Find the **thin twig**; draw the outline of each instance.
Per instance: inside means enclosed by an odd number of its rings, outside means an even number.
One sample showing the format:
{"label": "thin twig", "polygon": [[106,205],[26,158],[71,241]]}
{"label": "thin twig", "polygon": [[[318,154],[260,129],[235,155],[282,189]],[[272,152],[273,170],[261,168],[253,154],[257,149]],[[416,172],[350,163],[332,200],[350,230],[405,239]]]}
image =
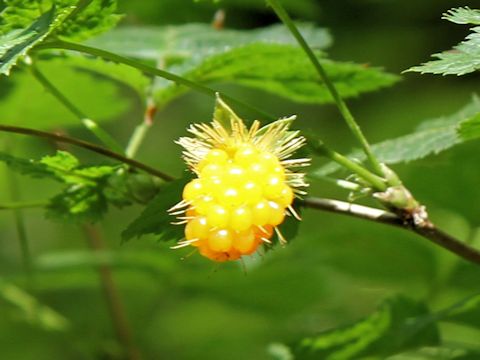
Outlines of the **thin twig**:
{"label": "thin twig", "polygon": [[444,248],[468,261],[476,264],[480,264],[480,251],[457,239],[447,234],[432,224],[420,225],[409,220],[403,219],[397,215],[387,211],[337,200],[318,198],[312,197],[308,197],[300,202],[306,207],[350,216],[397,227],[413,232]]}
{"label": "thin twig", "polygon": [[68,110],[76,117],[77,117],[84,126],[106,146],[115,151],[123,154],[123,149],[114,138],[94,121],[87,116],[62,93],[34,64],[30,67],[33,77]]}
{"label": "thin twig", "polygon": [[382,175],[383,173],[379,162],[373,153],[369,144],[361,129],[349,109],[345,102],[340,95],[315,54],[304,38],[287,12],[283,7],[278,0],[266,0],[280,19],[287,27],[295,38],[310,60],[325,85],[332,96],[340,112],[352,133],[359,142],[368,159],[377,175]]}
{"label": "thin twig", "polygon": [[[116,335],[119,341],[124,347],[129,360],[139,360],[141,357],[139,352],[134,344],[130,326],[128,322],[126,312],[117,287],[113,278],[110,266],[106,264],[98,265],[98,270],[101,283],[113,324]],[[105,245],[101,235],[97,228],[92,225],[83,225],[82,227],[91,249],[93,253],[101,252],[105,250]]]}
{"label": "thin twig", "polygon": [[173,177],[136,160],[130,159],[120,154],[114,152],[110,150],[88,142],[78,139],[66,136],[33,129],[7,125],[0,125],[0,131],[27,135],[49,139],[58,142],[72,144],[117,160],[126,164],[128,164],[135,168],[143,170],[150,174],[166,181],[169,181],[175,179]]}

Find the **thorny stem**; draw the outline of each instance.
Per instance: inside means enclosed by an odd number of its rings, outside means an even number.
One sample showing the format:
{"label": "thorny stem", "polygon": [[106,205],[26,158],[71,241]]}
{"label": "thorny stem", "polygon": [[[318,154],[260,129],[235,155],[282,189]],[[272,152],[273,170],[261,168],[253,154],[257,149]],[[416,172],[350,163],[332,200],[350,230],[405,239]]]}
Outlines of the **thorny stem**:
{"label": "thorny stem", "polygon": [[163,180],[168,181],[173,180],[173,177],[138,161],[126,157],[110,150],[88,142],[78,139],[62,135],[42,131],[28,128],[5,125],[0,125],[0,131],[15,133],[38,137],[52,140],[58,142],[71,144],[103,155],[110,158],[115,159],[126,164],[130,165],[135,168],[140,169]]}
{"label": "thorny stem", "polygon": [[164,70],[150,66],[136,60],[121,56],[104,50],[80,44],[57,40],[56,41],[46,42],[38,46],[37,49],[61,49],[74,51],[88,54],[118,63],[121,63],[136,68],[144,73],[155,76],[161,77],[176,83],[176,84],[185,86],[191,89],[209,96],[215,98],[218,93],[220,93],[222,98],[234,104],[236,104],[255,113],[262,118],[269,120],[275,120],[274,117],[251,105],[206,86],[198,82],[192,81]]}
{"label": "thorny stem", "polygon": [[48,79],[35,65],[31,65],[31,71],[36,80],[40,82],[45,89],[49,92],[74,115],[80,120],[85,127],[89,130],[105,145],[114,151],[122,153],[123,149],[114,138],[94,121],[87,116],[77,107],[52,83]]}
{"label": "thorny stem", "polygon": [[382,169],[378,160],[373,153],[369,144],[361,129],[346,104],[329,78],[326,72],[317,57],[304,38],[286,11],[278,0],[266,0],[270,5],[281,21],[285,24],[309,58],[311,62],[333,98],[341,114],[349,127],[351,131],[362,147],[373,169],[377,175],[383,175]]}
{"label": "thorny stem", "polygon": [[[130,326],[127,317],[126,312],[117,287],[112,274],[111,269],[108,265],[103,264],[98,266],[98,269],[100,280],[112,321],[116,335],[120,343],[124,346],[128,360],[138,360],[141,358],[140,354],[133,341]],[[97,253],[105,250],[105,245],[99,230],[92,225],[83,225],[82,227],[92,252]]]}

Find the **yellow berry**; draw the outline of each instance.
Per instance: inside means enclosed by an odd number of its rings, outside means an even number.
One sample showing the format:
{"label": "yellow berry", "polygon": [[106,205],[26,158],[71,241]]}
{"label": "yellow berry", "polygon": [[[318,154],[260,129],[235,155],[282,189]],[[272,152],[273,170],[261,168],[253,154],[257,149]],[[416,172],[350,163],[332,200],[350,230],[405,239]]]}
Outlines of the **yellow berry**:
{"label": "yellow berry", "polygon": [[187,240],[198,239],[204,239],[208,237],[210,228],[206,218],[202,216],[193,219],[188,222],[185,228],[185,235]]}
{"label": "yellow berry", "polygon": [[210,163],[221,164],[225,164],[229,158],[228,154],[223,150],[219,149],[211,149],[207,154],[204,159],[206,162]]}
{"label": "yellow berry", "polygon": [[255,237],[258,239],[262,238],[266,239],[270,239],[272,236],[274,231],[273,226],[269,225],[265,225],[261,227],[255,227],[254,230]]}
{"label": "yellow berry", "polygon": [[258,202],[262,199],[262,189],[260,185],[254,181],[250,180],[245,183],[242,188],[243,196],[243,198],[246,204],[254,204]]}
{"label": "yellow berry", "polygon": [[211,232],[208,238],[208,245],[212,251],[225,252],[230,250],[232,246],[233,237],[231,231],[227,229],[222,229]]}
{"label": "yellow berry", "polygon": [[233,248],[226,253],[228,257],[228,260],[232,261],[235,260],[239,259],[242,255],[239,251]]}
{"label": "yellow berry", "polygon": [[278,156],[276,156],[269,152],[262,152],[259,156],[258,162],[261,164],[265,167],[270,170],[280,166],[280,163],[277,157]]}
{"label": "yellow berry", "polygon": [[259,243],[255,236],[254,230],[250,229],[249,230],[236,233],[233,243],[233,247],[237,250],[242,254],[248,255],[254,252],[257,248]]}
{"label": "yellow berry", "polygon": [[224,206],[229,207],[234,207],[240,205],[243,201],[242,195],[238,188],[231,186],[233,187],[222,188],[224,189],[218,189],[218,193],[217,191],[216,196],[217,197],[219,202]]}
{"label": "yellow berry", "polygon": [[285,215],[285,209],[278,204],[278,203],[271,201],[268,202],[268,203],[270,211],[270,215],[268,223],[271,225],[275,226],[280,224],[283,222]]}
{"label": "yellow berry", "polygon": [[209,209],[206,215],[208,223],[209,223],[211,227],[218,227],[222,228],[227,226],[229,221],[229,214],[228,210],[224,207],[218,204],[213,204]]}
{"label": "yellow berry", "polygon": [[252,221],[254,225],[263,225],[267,223],[270,217],[270,207],[268,202],[264,200],[261,200],[253,206],[252,207],[252,215],[253,221]]}
{"label": "yellow berry", "polygon": [[268,173],[268,168],[265,167],[262,163],[256,162],[257,163],[252,163],[248,168],[249,174],[251,178],[257,179],[261,179],[265,177]]}
{"label": "yellow berry", "polygon": [[191,201],[205,193],[204,185],[202,181],[199,179],[195,179],[191,181],[185,186],[185,187],[183,191],[183,199],[187,201]]}
{"label": "yellow berry", "polygon": [[266,198],[270,199],[274,199],[280,196],[280,192],[281,192],[284,186],[284,182],[282,178],[276,175],[271,175],[267,176],[264,182],[264,194]]}
{"label": "yellow berry", "polygon": [[237,231],[242,231],[246,230],[251,227],[252,223],[252,212],[249,207],[245,206],[241,206],[236,208],[231,212],[230,221],[230,229]]}
{"label": "yellow berry", "polygon": [[195,199],[193,203],[195,210],[198,214],[205,215],[209,212],[210,207],[214,204],[214,200],[213,196],[209,195],[203,195]]}
{"label": "yellow berry", "polygon": [[206,165],[205,165],[201,171],[200,172],[200,177],[203,178],[222,177],[224,169],[224,166],[219,164],[214,163],[210,163]]}
{"label": "yellow berry", "polygon": [[270,173],[274,174],[279,177],[283,180],[285,180],[286,177],[284,169],[281,165],[273,167],[270,171]]}
{"label": "yellow berry", "polygon": [[208,244],[205,243],[200,246],[199,247],[199,253],[203,256],[208,258],[214,261],[221,262],[223,262],[229,260],[229,257],[227,253],[214,251],[209,248]]}
{"label": "yellow berry", "polygon": [[245,165],[249,165],[252,163],[256,162],[258,158],[258,153],[256,149],[252,146],[248,144],[244,144],[239,147],[235,153],[234,158],[235,163],[245,166]]}
{"label": "yellow berry", "polygon": [[247,175],[246,172],[243,167],[242,167],[238,165],[230,165],[225,168],[224,178],[227,183],[233,185],[243,184],[247,179]]}
{"label": "yellow berry", "polygon": [[294,194],[293,191],[289,185],[284,184],[282,188],[277,197],[272,200],[274,200],[280,205],[284,207],[287,207],[292,204],[294,198]]}

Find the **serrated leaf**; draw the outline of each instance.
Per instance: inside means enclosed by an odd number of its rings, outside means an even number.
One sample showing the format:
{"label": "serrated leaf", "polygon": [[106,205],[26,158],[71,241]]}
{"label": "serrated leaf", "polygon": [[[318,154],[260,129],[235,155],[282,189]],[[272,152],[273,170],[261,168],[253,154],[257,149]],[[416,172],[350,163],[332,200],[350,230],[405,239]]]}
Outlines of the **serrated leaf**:
{"label": "serrated leaf", "polygon": [[54,155],[44,157],[38,161],[17,158],[0,152],[0,160],[6,163],[10,168],[23,174],[37,178],[48,178],[53,179],[65,185],[64,189],[57,195],[52,198],[47,206],[47,217],[79,222],[88,221],[98,221],[108,209],[108,205],[122,206],[129,205],[138,200],[139,194],[134,195],[130,188],[130,176],[119,170],[119,166],[81,166],[77,158],[67,152],[59,151]]}
{"label": "serrated leaf", "polygon": [[143,211],[122,233],[122,239],[125,241],[145,235],[150,234],[160,235],[160,239],[164,241],[175,240],[180,240],[183,236],[183,227],[170,224],[175,219],[166,211],[181,200],[183,189],[190,179],[186,176],[182,178],[172,181],[161,186],[157,196],[151,200]]}
{"label": "serrated leaf", "polygon": [[[117,0],[94,0],[80,11],[73,14],[72,18],[67,19],[64,23],[58,25],[54,33],[64,39],[73,40],[83,40],[108,30],[117,24],[121,17],[115,13],[117,6]],[[3,33],[16,29],[21,29],[25,28],[33,21],[41,16],[43,12],[55,5],[58,10],[64,12],[73,13],[79,5],[83,7],[82,2],[77,0],[41,0],[37,1],[21,0],[5,0],[6,8],[0,13],[0,31]]]}
{"label": "serrated leaf", "polygon": [[295,358],[300,360],[309,359],[342,360],[357,359],[369,356],[383,357],[413,348],[421,346],[435,345],[439,343],[439,334],[435,321],[424,321],[424,317],[430,314],[425,305],[403,297],[395,297],[384,302],[376,311],[366,318],[346,327],[330,330],[302,340],[292,347]]}
{"label": "serrated leaf", "polygon": [[[188,62],[172,67],[171,71],[196,82],[205,83],[215,83],[222,82],[237,84],[262,90],[302,103],[326,103],[334,101],[329,92],[320,79],[301,49],[292,45],[266,44],[250,44],[205,58],[201,63]],[[371,68],[356,64],[322,59],[321,61],[327,73],[342,97],[347,98],[394,84],[399,80],[397,76],[383,72],[376,68]],[[183,93],[186,89],[166,81],[161,81],[154,94],[160,103],[164,103]]]}
{"label": "serrated leaf", "polygon": [[[433,154],[437,154],[474,137],[468,138],[471,133],[466,133],[464,137],[458,135],[458,127],[460,123],[460,130],[463,124],[464,130],[470,126],[474,126],[478,113],[480,113],[480,99],[475,95],[470,102],[460,110],[452,115],[431,120],[426,121],[418,126],[417,130],[413,133],[372,145],[372,150],[381,162],[388,164],[392,164],[417,160]],[[335,163],[330,163],[313,171],[309,175],[314,176],[326,176],[340,169],[340,166]],[[360,161],[365,161],[365,156],[361,151],[357,150],[349,154],[349,158],[356,159]],[[472,122],[465,121],[473,117]]]}
{"label": "serrated leaf", "polygon": [[[415,66],[407,70],[416,72],[449,75],[463,75],[480,69],[480,26],[472,28],[473,32],[466,37],[466,40],[457,45],[451,50],[432,55],[432,57],[439,59],[430,61],[419,66]],[[474,10],[467,7],[462,8],[455,8],[444,14],[443,18],[458,24],[469,24],[480,25],[480,10]]]}
{"label": "serrated leaf", "polygon": [[462,140],[466,141],[480,138],[480,114],[477,114],[471,118],[461,122],[458,127],[457,131]]}
{"label": "serrated leaf", "polygon": [[[78,108],[88,116],[99,123],[112,120],[133,106],[133,98],[124,92],[120,92],[118,85],[110,80],[113,76],[107,78],[98,76],[94,73],[83,69],[88,66],[88,60],[83,64],[79,65],[76,60],[71,60],[67,58],[55,58],[48,61],[37,61],[37,67],[67,98],[72,100]],[[81,126],[78,118],[67,109],[34,78],[30,72],[19,71],[13,77],[0,79],[0,87],[10,85],[11,87],[0,103],[0,111],[3,124],[31,127],[38,129],[49,129],[58,127]],[[125,79],[129,76],[137,76],[124,74],[125,81],[132,82]],[[95,69],[97,65],[93,64],[91,68]],[[123,76],[120,71],[117,76]],[[80,64],[83,60],[78,60]]]}
{"label": "serrated leaf", "polygon": [[24,30],[13,30],[0,37],[0,74],[9,75],[12,67],[16,65],[20,58],[26,56],[30,49],[44,40],[55,28],[58,24],[61,18],[66,16],[66,12],[57,12],[55,7],[53,5],[51,9],[40,16],[26,26]]}

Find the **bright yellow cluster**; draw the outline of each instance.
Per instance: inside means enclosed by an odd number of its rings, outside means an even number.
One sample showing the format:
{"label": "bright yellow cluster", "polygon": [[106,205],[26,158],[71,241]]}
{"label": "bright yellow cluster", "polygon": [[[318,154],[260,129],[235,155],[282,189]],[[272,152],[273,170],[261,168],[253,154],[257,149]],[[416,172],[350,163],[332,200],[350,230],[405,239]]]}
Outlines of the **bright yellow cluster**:
{"label": "bright yellow cluster", "polygon": [[197,167],[198,177],[187,184],[183,192],[183,200],[190,204],[187,213],[188,220],[185,230],[185,237],[193,246],[197,246],[202,255],[216,261],[235,260],[244,255],[252,254],[263,241],[267,241],[272,236],[273,228],[283,222],[287,208],[293,201],[294,195],[292,189],[287,183],[284,169],[275,155],[265,151],[259,151],[249,144],[241,144],[228,152],[221,149],[211,149]]}
{"label": "bright yellow cluster", "polygon": [[204,256],[215,261],[238,260],[241,256],[253,254],[262,243],[271,243],[270,238],[276,233],[281,244],[286,242],[277,226],[281,224],[287,215],[299,218],[292,205],[295,196],[306,194],[301,188],[308,186],[304,180],[304,173],[296,171],[299,167],[307,166],[310,159],[291,159],[292,154],[304,144],[305,140],[297,132],[288,129],[294,118],[282,119],[261,127],[259,121],[254,121],[248,129],[242,120],[218,97],[213,121],[209,124],[192,124],[188,130],[195,136],[180,138],[177,143],[184,147],[183,157],[196,177],[185,186],[183,192],[183,199],[169,210],[172,215],[176,215],[180,224],[185,224],[185,239],[181,240],[175,248],[193,246]]}

